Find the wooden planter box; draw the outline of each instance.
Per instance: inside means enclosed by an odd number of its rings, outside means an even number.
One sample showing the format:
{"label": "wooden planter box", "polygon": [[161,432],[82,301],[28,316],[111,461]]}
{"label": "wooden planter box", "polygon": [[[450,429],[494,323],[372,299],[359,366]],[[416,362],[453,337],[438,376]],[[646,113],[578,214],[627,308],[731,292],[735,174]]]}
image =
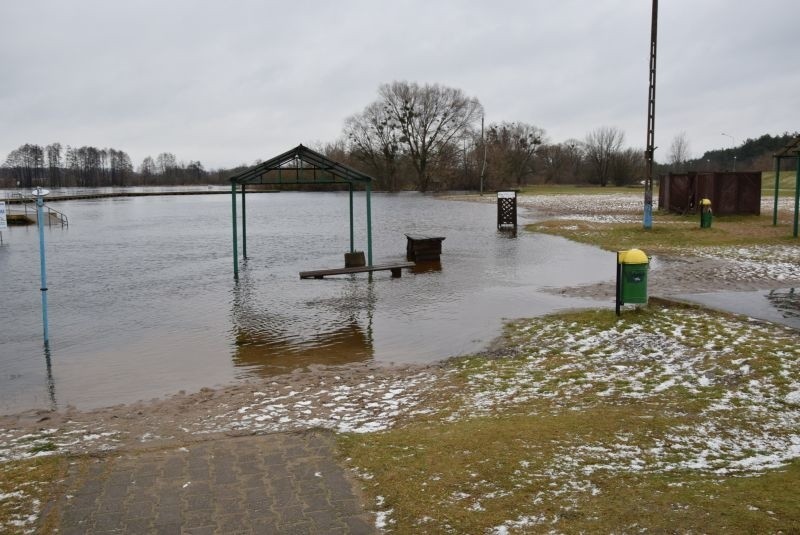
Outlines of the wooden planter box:
{"label": "wooden planter box", "polygon": [[407,259],[415,262],[426,261],[439,261],[442,247],[442,242],[446,237],[437,237],[406,234],[407,240]]}

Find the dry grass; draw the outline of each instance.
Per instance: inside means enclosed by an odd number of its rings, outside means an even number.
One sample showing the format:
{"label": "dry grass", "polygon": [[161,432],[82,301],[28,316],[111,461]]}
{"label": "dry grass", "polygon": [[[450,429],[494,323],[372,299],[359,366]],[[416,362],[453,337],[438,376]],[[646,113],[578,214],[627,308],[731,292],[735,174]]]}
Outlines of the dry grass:
{"label": "dry grass", "polygon": [[[386,530],[396,533],[601,533],[638,531],[759,533],[800,531],[799,487],[800,463],[785,453],[797,439],[798,407],[788,402],[800,393],[800,349],[795,332],[689,307],[652,305],[647,309],[627,312],[620,321],[609,311],[578,312],[516,322],[508,327],[506,352],[455,360],[447,383],[438,390],[450,399],[436,413],[418,416],[390,431],[341,437],[342,453],[361,476],[366,491],[390,520]],[[784,459],[770,465],[767,458]]]}
{"label": "dry grass", "polygon": [[0,517],[0,532],[11,535],[16,534],[32,533],[38,527],[38,532],[45,533],[52,532],[48,519],[41,519],[46,507],[58,494],[61,482],[66,475],[67,463],[63,456],[48,456],[28,460],[7,462],[0,465]]}
{"label": "dry grass", "polygon": [[790,228],[784,225],[773,226],[771,216],[715,216],[711,228],[700,229],[698,216],[684,216],[664,214],[658,214],[655,218],[652,230],[643,230],[641,223],[602,223],[582,221],[559,220],[547,221],[526,226],[531,231],[562,236],[575,241],[596,245],[611,251],[633,248],[640,248],[650,253],[668,254],[682,252],[689,248],[716,246],[736,246],[796,244],[797,240],[792,237]]}

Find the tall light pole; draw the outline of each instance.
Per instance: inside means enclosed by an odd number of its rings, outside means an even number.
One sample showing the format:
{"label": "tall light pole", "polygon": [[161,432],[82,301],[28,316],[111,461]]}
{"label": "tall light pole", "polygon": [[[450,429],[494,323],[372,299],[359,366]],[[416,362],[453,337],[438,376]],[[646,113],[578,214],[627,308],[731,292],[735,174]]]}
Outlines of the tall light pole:
{"label": "tall light pole", "polygon": [[650,51],[649,76],[648,105],[647,138],[645,153],[646,168],[644,202],[643,229],[652,229],[653,183],[654,137],[655,107],[656,79],[656,65],[657,31],[658,0],[653,0],[652,5]]}
{"label": "tall light pole", "polygon": [[486,165],[487,153],[487,149],[484,136],[484,116],[482,116],[481,121],[481,142],[483,146],[483,157],[480,176],[480,195],[483,196],[484,182],[484,177]]}
{"label": "tall light pole", "polygon": [[39,233],[40,267],[41,273],[41,292],[42,308],[43,328],[44,344],[46,348],[49,344],[47,302],[46,262],[45,253],[44,234],[43,211],[43,198],[51,192],[38,186],[32,193],[36,197],[37,213],[37,222]]}
{"label": "tall light pole", "polygon": [[[736,139],[731,135],[724,132],[720,134],[727,137],[730,137],[732,141],[732,150],[735,150],[736,146],[737,146],[736,141]],[[736,156],[734,153],[733,158],[733,172],[737,171],[736,170]]]}

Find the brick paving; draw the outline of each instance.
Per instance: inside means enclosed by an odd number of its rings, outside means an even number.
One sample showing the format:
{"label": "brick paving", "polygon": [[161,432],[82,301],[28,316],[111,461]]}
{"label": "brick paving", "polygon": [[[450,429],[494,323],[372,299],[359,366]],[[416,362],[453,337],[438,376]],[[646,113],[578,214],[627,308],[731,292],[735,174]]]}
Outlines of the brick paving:
{"label": "brick paving", "polygon": [[376,534],[372,516],[365,512],[344,469],[335,462],[332,434],[320,430],[301,433],[282,433],[259,436],[227,438],[156,451],[126,453],[74,464],[67,483],[67,495],[59,505],[62,513],[59,533],[63,535],[127,533],[182,534]]}

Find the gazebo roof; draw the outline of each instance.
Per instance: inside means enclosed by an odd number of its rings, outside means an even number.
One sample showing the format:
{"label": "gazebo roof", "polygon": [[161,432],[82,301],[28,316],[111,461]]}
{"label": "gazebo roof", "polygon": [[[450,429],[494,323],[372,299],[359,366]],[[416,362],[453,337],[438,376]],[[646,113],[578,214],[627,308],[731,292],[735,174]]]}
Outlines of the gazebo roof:
{"label": "gazebo roof", "polygon": [[369,183],[373,181],[372,177],[331,159],[300,144],[294,148],[248,169],[241,173],[230,178],[231,183],[244,184],[308,184],[359,183]]}
{"label": "gazebo roof", "polygon": [[774,154],[773,156],[782,158],[785,157],[795,157],[800,151],[800,136],[791,141],[783,148]]}

